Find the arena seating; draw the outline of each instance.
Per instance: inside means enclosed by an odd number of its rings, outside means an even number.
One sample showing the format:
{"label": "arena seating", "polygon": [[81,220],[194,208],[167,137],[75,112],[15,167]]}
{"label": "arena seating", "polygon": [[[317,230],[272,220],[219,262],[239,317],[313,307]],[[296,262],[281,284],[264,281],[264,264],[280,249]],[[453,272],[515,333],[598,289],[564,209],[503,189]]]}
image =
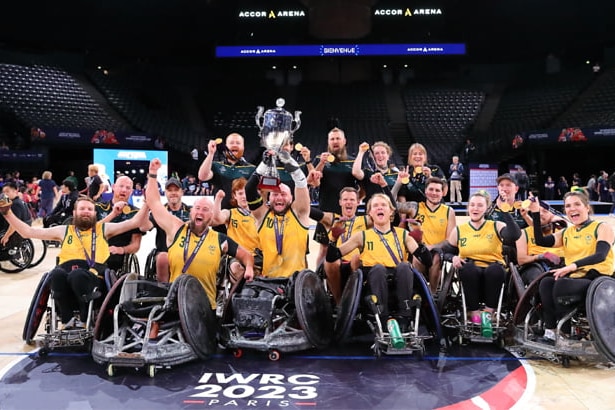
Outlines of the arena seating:
{"label": "arena seating", "polygon": [[129,128],[127,124],[119,121],[111,115],[96,101],[86,91],[73,75],[62,69],[50,66],[32,65],[0,64],[0,105],[7,107],[24,123],[30,126],[41,126],[70,127],[94,129],[125,129]]}
{"label": "arena seating", "polygon": [[403,89],[402,94],[406,110],[406,117],[409,128],[416,141],[424,145],[427,149],[430,162],[446,166],[450,161],[451,156],[455,154],[457,148],[461,146],[482,107],[486,95],[482,91],[459,86],[444,87],[437,85],[413,85]]}

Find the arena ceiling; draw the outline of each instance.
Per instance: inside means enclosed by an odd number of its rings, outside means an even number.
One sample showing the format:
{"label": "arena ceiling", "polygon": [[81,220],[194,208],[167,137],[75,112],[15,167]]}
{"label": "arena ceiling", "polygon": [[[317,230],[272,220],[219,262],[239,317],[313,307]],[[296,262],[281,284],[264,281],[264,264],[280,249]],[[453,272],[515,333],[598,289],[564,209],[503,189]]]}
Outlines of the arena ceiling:
{"label": "arena ceiling", "polygon": [[[340,4],[340,11],[348,4],[371,3],[373,7],[443,7],[447,16],[434,27],[418,26],[373,25],[368,34],[356,39],[365,42],[408,42],[438,40],[466,42],[473,58],[485,60],[542,57],[549,52],[591,56],[599,54],[603,48],[615,46],[615,26],[609,20],[615,13],[615,2],[607,0],[332,0],[325,2],[318,0],[60,0],[54,1],[25,0],[13,3],[0,13],[0,47],[35,50],[47,50],[170,58],[212,58],[214,46],[240,44],[253,38],[264,43],[287,42],[305,43],[337,39],[316,38],[306,24],[246,26],[237,20],[238,10],[259,4],[264,8],[293,5],[308,10],[321,4]],[[324,16],[343,22],[337,12]]]}

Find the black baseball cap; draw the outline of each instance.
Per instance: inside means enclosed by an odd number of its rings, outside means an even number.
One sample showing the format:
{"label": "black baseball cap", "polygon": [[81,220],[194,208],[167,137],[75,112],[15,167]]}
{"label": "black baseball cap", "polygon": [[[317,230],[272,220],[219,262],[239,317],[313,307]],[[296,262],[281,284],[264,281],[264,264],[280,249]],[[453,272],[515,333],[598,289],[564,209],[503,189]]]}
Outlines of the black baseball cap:
{"label": "black baseball cap", "polygon": [[165,189],[172,185],[174,185],[181,189],[182,188],[182,184],[181,183],[177,178],[172,177],[170,178],[169,178],[165,184]]}
{"label": "black baseball cap", "polygon": [[498,185],[502,180],[507,179],[514,183],[516,186],[517,184],[517,182],[515,178],[512,174],[508,173],[506,173],[499,176],[496,181],[497,181]]}

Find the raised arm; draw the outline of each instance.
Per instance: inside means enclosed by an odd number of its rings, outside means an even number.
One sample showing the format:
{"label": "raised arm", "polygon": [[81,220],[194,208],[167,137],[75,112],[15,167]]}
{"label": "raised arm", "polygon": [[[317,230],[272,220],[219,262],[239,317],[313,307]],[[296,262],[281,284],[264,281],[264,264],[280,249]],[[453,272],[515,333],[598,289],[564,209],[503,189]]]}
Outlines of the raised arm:
{"label": "raised arm", "polygon": [[162,203],[157,183],[157,172],[161,165],[160,159],[156,158],[150,162],[148,176],[148,181],[146,189],[145,200],[156,222],[165,231],[168,241],[173,239],[177,230],[183,226],[184,222],[180,219],[168,212]]}
{"label": "raised arm", "polygon": [[202,181],[209,181],[213,176],[212,167],[213,161],[217,147],[215,140],[210,140],[208,143],[208,154],[202,163],[199,169],[198,174],[198,178]]}
{"label": "raised arm", "polygon": [[362,168],[363,160],[365,153],[369,148],[369,144],[366,142],[362,142],[359,147],[359,150],[353,163],[352,170],[352,174],[357,180],[361,181],[365,178],[365,174]]}
{"label": "raised arm", "polygon": [[219,190],[215,195],[214,204],[213,216],[211,224],[212,226],[216,226],[225,224],[225,225],[229,222],[230,218],[230,210],[221,208],[221,204],[222,200],[226,195],[223,190]]}
{"label": "raised arm", "polygon": [[[148,220],[149,210],[147,203],[143,203],[143,205],[139,211],[131,218],[122,222],[114,223],[110,222],[105,224],[105,237],[110,238],[131,230],[140,229],[144,232],[151,229],[151,224]],[[126,252],[130,254],[135,252]],[[116,207],[114,205],[114,213]],[[140,236],[140,234],[135,234]]]}
{"label": "raised arm", "polygon": [[[290,155],[287,151],[281,151],[277,154],[279,159],[284,165],[285,170],[289,173],[295,183],[294,200],[292,204],[292,208],[302,224],[306,226],[309,225],[309,218],[311,203],[306,175],[300,169],[298,164]],[[310,171],[311,174],[316,171]]]}
{"label": "raised arm", "polygon": [[44,240],[61,241],[64,237],[66,230],[66,226],[62,225],[46,228],[38,228],[32,227],[17,217],[10,208],[11,203],[9,200],[8,205],[0,205],[0,212],[9,224],[24,238],[35,238]]}

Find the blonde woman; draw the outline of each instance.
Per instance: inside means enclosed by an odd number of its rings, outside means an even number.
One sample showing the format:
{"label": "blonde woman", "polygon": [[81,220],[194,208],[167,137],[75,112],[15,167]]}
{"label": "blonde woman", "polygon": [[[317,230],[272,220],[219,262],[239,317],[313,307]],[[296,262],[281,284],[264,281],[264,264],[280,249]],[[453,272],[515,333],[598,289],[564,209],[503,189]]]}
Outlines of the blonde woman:
{"label": "blonde woman", "polygon": [[408,201],[415,201],[417,202],[425,200],[425,184],[428,178],[434,176],[439,178],[445,182],[445,187],[443,196],[447,196],[448,186],[445,175],[441,168],[437,165],[432,164],[428,164],[428,155],[425,146],[419,143],[414,143],[409,147],[408,156],[408,166],[406,170],[409,174],[409,182],[402,185],[397,196],[405,198]]}

